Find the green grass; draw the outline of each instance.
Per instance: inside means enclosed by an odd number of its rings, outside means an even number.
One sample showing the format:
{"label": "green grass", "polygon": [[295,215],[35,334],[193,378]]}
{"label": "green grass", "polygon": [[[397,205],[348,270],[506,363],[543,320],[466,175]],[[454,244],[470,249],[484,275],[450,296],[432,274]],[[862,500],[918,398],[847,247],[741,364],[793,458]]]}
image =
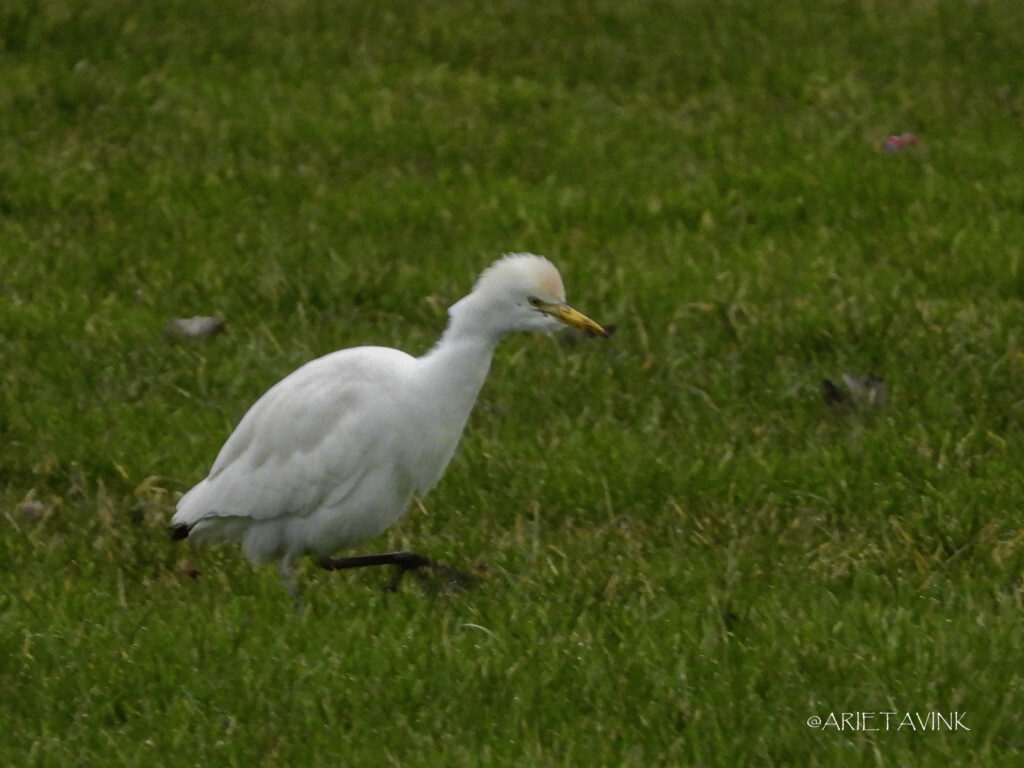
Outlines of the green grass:
{"label": "green grass", "polygon": [[[1024,186],[1023,6],[1010,0],[590,2],[169,2],[6,0],[0,7],[0,699],[0,765],[1018,766],[1024,763],[1024,469]],[[337,348],[373,342],[422,352],[443,329],[446,310],[495,256],[530,249],[559,263],[574,305],[620,330],[609,344],[515,337],[502,346],[458,454],[442,483],[369,551],[404,545],[486,574],[476,590],[453,595],[411,581],[396,595],[383,594],[384,573],[302,573],[308,608],[296,613],[272,569],[253,570],[234,548],[172,547],[164,529],[178,495],[203,476],[232,427],[259,394],[302,362]],[[970,732],[811,730],[811,714],[960,711]],[[877,411],[832,412],[820,399],[820,379],[871,370],[885,377],[892,402]],[[170,317],[220,313],[229,331],[202,344],[169,343],[160,331]],[[908,156],[880,153],[885,135],[917,132],[924,149]]]}

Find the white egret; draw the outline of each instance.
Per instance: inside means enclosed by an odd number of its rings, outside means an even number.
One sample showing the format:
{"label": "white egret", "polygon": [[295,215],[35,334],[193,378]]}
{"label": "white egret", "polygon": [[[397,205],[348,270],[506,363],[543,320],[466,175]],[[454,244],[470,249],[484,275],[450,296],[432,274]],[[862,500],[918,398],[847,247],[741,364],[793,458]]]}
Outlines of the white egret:
{"label": "white egret", "polygon": [[552,331],[565,324],[595,335],[608,335],[599,324],[567,305],[561,276],[550,260],[531,254],[507,254],[483,272],[471,293],[450,307],[448,327],[433,348],[418,359],[396,349],[367,346],[338,351],[307,363],[273,386],[250,408],[221,449],[208,476],[181,497],[171,523],[172,538],[202,542],[237,541],[252,564],[276,561],[288,591],[298,593],[293,571],[295,561],[308,553],[326,570],[386,564],[399,566],[393,587],[406,570],[437,565],[424,556],[407,551],[352,557],[332,558],[338,550],[354,547],[380,534],[402,515],[414,494],[426,494],[439,480],[452,457],[489,368],[494,349],[504,335],[517,330]]}

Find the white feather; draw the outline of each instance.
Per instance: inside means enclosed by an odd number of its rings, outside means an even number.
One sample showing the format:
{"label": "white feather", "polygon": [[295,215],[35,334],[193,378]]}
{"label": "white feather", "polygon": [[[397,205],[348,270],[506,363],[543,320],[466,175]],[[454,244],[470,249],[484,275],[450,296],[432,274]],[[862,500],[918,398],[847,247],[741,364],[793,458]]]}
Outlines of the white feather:
{"label": "white feather", "polygon": [[256,563],[279,559],[286,574],[295,558],[307,553],[323,558],[340,549],[355,546],[381,533],[403,514],[413,494],[425,494],[438,482],[452,457],[478,393],[486,377],[495,345],[506,332],[522,329],[548,330],[560,323],[529,305],[532,298],[564,303],[562,280],[549,260],[526,254],[515,254],[498,261],[482,274],[472,293],[452,307],[450,325],[437,345],[420,359],[390,348],[362,347],[335,352],[304,365],[272,387],[250,408],[220,451],[208,476],[180,499],[171,525],[185,527],[196,541],[239,540],[248,558]]}

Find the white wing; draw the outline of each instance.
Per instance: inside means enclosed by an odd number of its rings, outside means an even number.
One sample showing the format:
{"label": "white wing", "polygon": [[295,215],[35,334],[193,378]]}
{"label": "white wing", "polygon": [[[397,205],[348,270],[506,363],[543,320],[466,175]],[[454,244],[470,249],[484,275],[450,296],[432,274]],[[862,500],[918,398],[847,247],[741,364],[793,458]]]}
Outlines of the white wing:
{"label": "white wing", "polygon": [[329,499],[336,504],[354,491],[369,474],[401,469],[380,466],[383,455],[396,460],[401,452],[393,450],[393,443],[401,441],[402,412],[392,393],[391,384],[405,377],[415,359],[397,350],[375,347],[364,347],[337,352],[306,364],[275,385],[250,408],[221,450],[207,478],[190,490],[179,502],[171,524],[191,525],[208,517],[238,517],[256,520],[311,516]]}

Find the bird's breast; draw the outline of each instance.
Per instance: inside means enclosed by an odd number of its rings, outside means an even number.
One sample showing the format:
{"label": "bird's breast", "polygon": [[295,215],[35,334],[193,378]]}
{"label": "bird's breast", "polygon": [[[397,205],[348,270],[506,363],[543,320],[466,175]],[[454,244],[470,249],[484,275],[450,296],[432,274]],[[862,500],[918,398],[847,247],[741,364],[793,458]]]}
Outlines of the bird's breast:
{"label": "bird's breast", "polygon": [[409,468],[411,484],[415,493],[425,494],[440,481],[457,448],[468,415],[450,409],[450,404],[426,403],[412,417],[417,427],[410,432],[412,438],[404,445],[408,458],[404,465]]}

